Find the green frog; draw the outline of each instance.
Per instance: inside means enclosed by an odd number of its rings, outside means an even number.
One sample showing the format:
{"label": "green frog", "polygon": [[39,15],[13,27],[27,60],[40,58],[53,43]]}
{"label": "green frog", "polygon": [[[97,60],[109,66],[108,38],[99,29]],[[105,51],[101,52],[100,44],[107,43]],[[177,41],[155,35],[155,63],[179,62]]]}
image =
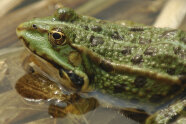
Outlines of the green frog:
{"label": "green frog", "polygon": [[59,75],[62,81],[60,83],[67,89],[74,92],[88,92],[96,90],[114,97],[131,101],[138,103],[143,103],[158,106],[164,105],[180,95],[185,97],[186,75],[186,32],[180,30],[176,30],[168,28],[159,28],[137,24],[127,23],[123,24],[98,19],[91,17],[79,15],[71,9],[67,8],[59,8],[52,16],[41,18],[36,18],[20,24],[16,30],[18,36],[32,53],[53,65],[53,66],[60,71],[55,75]]}

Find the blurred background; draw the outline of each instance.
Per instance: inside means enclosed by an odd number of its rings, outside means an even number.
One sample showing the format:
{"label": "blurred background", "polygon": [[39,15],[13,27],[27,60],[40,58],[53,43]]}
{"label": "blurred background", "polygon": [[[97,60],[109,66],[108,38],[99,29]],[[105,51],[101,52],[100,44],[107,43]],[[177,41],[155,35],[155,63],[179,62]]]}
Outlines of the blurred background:
{"label": "blurred background", "polygon": [[136,124],[137,122],[124,117],[116,111],[106,110],[102,108],[92,112],[84,116],[80,116],[81,122],[78,118],[80,117],[69,116],[65,118],[61,119],[53,119],[48,113],[48,107],[41,105],[29,104],[22,100],[22,99],[18,94],[15,89],[15,85],[18,79],[24,75],[25,73],[22,67],[22,62],[25,56],[21,54],[24,53],[23,47],[21,43],[18,39],[15,32],[16,28],[20,23],[35,17],[42,17],[51,15],[57,7],[63,6],[72,8],[80,14],[91,16],[101,19],[113,21],[130,20],[135,22],[144,24],[149,25],[153,25],[159,27],[166,27],[177,28],[186,31],[186,19],[185,15],[186,11],[186,0],[1,0],[0,3],[0,124],[20,124],[24,123],[31,124],[52,124],[62,123],[69,124],[95,124],[93,123],[102,124],[122,123],[124,122],[132,124]]}
{"label": "blurred background", "polygon": [[[159,21],[158,23],[166,24],[170,21],[169,17],[172,17],[174,19],[178,19],[173,23],[180,23],[175,25],[176,27],[186,31],[186,21],[185,14],[186,8],[183,6],[186,6],[186,0],[0,0],[0,29],[1,29],[0,34],[0,49],[5,48],[11,46],[19,45],[18,41],[15,34],[15,30],[18,24],[22,22],[30,19],[34,17],[41,17],[51,15],[55,9],[60,5],[58,4],[75,9],[78,13],[86,15],[93,16],[97,18],[109,20],[113,21],[124,20],[129,20],[140,23],[148,25],[153,25],[158,17],[165,7],[169,1],[175,1],[169,6],[169,11],[164,14],[164,18]],[[177,15],[173,14],[177,11]],[[166,22],[162,22],[163,19]]]}

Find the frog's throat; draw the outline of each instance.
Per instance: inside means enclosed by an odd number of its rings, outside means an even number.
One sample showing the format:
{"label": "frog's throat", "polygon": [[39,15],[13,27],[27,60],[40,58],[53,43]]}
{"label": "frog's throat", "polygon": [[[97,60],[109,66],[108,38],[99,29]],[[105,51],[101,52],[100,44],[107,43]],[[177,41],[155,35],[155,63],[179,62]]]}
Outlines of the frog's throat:
{"label": "frog's throat", "polygon": [[159,82],[163,82],[164,83],[181,85],[186,84],[186,76],[179,76],[181,77],[175,76],[170,76],[170,75],[157,72],[146,69],[146,70],[136,67],[128,65],[127,65],[116,63],[111,62],[105,59],[104,59],[98,55],[94,53],[89,49],[88,48],[81,45],[73,44],[71,44],[72,47],[76,49],[80,52],[87,54],[89,54],[86,56],[89,56],[91,60],[92,61],[99,66],[99,67],[108,72],[116,72],[122,74],[127,73],[135,75],[143,76],[148,77],[151,79],[156,80]]}

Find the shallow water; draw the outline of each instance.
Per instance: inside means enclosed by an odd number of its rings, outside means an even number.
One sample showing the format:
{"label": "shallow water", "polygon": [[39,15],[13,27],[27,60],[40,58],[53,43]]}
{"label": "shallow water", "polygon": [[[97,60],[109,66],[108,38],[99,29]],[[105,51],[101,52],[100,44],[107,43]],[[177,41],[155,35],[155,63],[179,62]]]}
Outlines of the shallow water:
{"label": "shallow water", "polygon": [[[48,94],[46,99],[41,95],[34,95],[35,92],[32,84],[35,79],[29,79],[28,77],[24,78],[30,86],[29,88],[33,88],[31,92],[27,88],[25,84],[20,84],[19,89],[20,87],[21,94],[17,92],[15,88],[16,82],[21,83],[25,81],[17,81],[25,75],[24,69],[23,71],[21,62],[23,61],[22,57],[24,57],[23,50],[22,48],[16,48],[11,51],[4,51],[4,54],[1,54],[0,59],[0,72],[2,72],[0,76],[0,92],[1,90],[0,99],[0,117],[1,115],[0,123],[12,123],[16,124],[32,122],[33,123],[52,123],[56,122],[59,123],[63,123],[63,122],[67,124],[76,123],[80,124],[84,123],[89,124],[98,123],[102,124],[115,123],[119,123],[124,122],[133,124],[138,123],[120,113],[119,110],[113,109],[109,107],[110,105],[106,105],[106,103],[103,107],[100,103],[98,106],[98,101],[90,96],[82,95],[84,97],[77,96],[72,94],[64,93],[62,101],[58,101],[61,97],[56,97],[56,99],[51,100],[53,96],[49,98],[50,95]],[[75,100],[68,101],[70,99],[66,97],[69,97]],[[58,117],[56,118],[51,118],[51,116]],[[69,99],[64,102],[63,99]],[[55,111],[59,111],[58,115]],[[20,95],[26,95],[23,97]],[[64,111],[61,114],[60,111]],[[59,99],[56,101],[54,100]],[[84,106],[89,105],[86,107]],[[46,81],[43,82],[46,83]]]}

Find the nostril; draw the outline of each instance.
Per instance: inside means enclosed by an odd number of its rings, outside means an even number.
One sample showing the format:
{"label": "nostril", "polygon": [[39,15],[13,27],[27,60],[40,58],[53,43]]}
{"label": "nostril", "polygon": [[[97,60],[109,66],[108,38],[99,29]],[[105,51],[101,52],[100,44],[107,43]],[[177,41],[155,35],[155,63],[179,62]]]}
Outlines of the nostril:
{"label": "nostril", "polygon": [[35,29],[37,29],[37,28],[36,24],[34,24],[31,26]]}

